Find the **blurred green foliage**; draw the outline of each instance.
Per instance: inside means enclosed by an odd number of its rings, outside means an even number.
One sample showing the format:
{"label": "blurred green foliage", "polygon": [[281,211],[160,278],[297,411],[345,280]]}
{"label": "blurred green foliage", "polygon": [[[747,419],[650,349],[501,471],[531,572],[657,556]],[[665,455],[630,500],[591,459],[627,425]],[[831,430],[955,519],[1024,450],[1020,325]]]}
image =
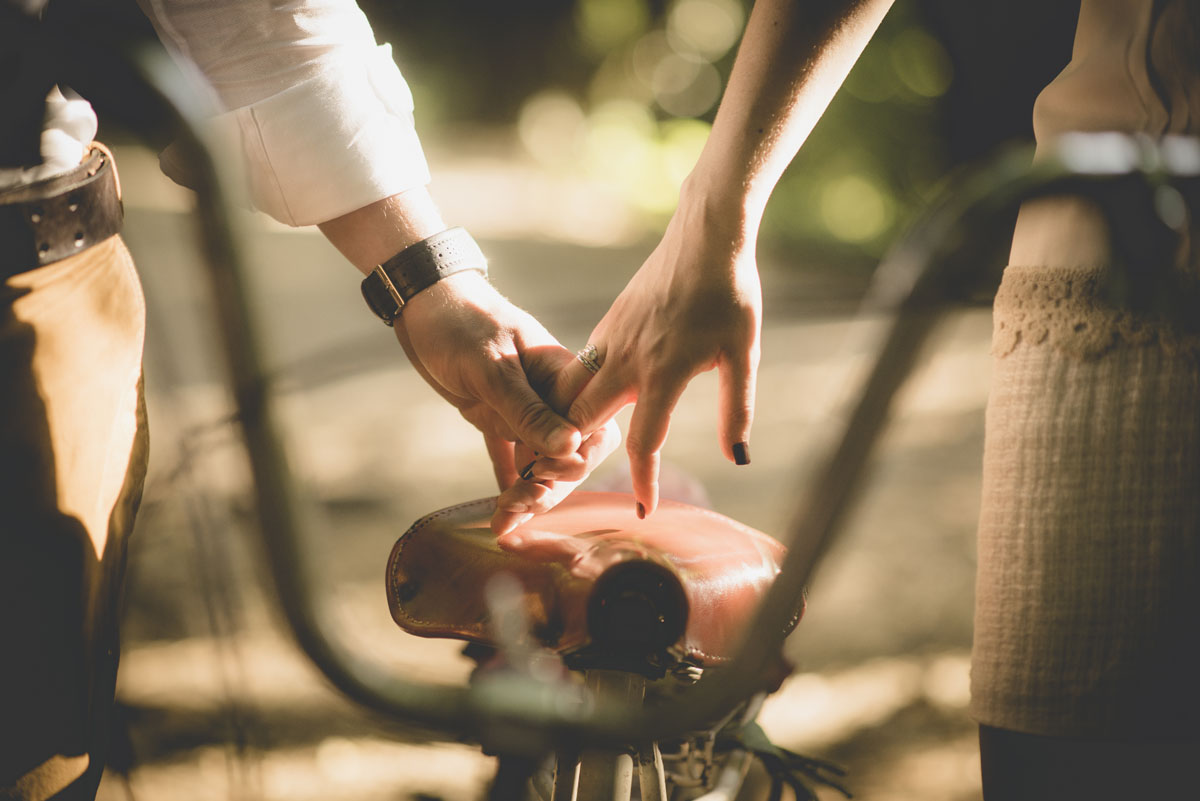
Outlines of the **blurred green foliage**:
{"label": "blurred green foliage", "polygon": [[[674,207],[678,187],[699,153],[732,63],[750,5],[749,0],[532,0],[518,4],[473,0],[432,3],[362,0],[381,37],[391,41],[416,97],[419,127],[426,138],[472,125],[511,126],[531,155],[547,169],[614,182],[647,217],[648,227],[659,229]],[[889,15],[825,115],[775,190],[764,222],[763,237],[768,246],[826,250],[840,262],[872,263],[928,200],[946,167],[939,104],[954,78],[951,62],[938,40],[926,30],[913,3],[898,2]]]}
{"label": "blurred green foliage", "polygon": [[953,81],[951,61],[937,40],[925,30],[910,4],[900,3],[894,7],[775,190],[764,224],[764,232],[784,243],[820,244],[837,249],[852,249],[877,258],[930,199],[948,167],[945,157],[940,101]]}

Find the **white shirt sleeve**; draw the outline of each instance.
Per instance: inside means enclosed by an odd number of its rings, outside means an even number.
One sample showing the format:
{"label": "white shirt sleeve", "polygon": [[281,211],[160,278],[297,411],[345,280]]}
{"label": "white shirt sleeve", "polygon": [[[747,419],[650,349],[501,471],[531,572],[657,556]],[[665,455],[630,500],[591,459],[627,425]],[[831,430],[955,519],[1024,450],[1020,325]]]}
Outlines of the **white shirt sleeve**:
{"label": "white shirt sleeve", "polygon": [[213,120],[219,140],[234,142],[243,153],[253,205],[282,222],[296,226],[324,222],[388,196],[429,183],[430,176],[414,126],[412,94],[392,59],[390,45],[377,46],[369,23],[353,0],[140,0],[167,47],[199,69],[211,85],[223,112]]}

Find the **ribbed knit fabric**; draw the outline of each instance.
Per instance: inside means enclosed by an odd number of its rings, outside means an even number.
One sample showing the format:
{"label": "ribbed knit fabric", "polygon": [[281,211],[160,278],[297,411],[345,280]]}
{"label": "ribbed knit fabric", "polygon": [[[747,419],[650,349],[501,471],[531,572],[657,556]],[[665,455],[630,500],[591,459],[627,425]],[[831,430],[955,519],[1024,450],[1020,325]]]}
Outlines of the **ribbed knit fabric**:
{"label": "ribbed knit fabric", "polygon": [[[1008,267],[995,303],[992,389],[987,413],[972,679],[972,713],[982,724],[1032,734],[1123,741],[1200,738],[1200,339],[1200,209],[1193,205],[1173,254],[1137,239],[1152,229],[1150,204],[1129,196],[1130,205],[1115,222],[1122,263],[1134,263],[1123,286],[1127,297],[1140,294],[1144,309],[1176,307],[1174,315],[1137,313],[1107,288],[1105,268],[1114,262],[1110,222],[1084,199],[1052,197],[1025,203],[1019,215]],[[1039,159],[1052,151],[1058,137],[1075,131],[1135,133],[1153,139],[1175,134],[1200,136],[1200,5],[1193,0],[1082,0],[1071,62],[1038,98],[1033,112]]]}
{"label": "ribbed knit fabric", "polygon": [[1009,267],[995,304],[995,370],[987,417],[972,680],[974,717],[988,725],[1037,734],[1114,739],[1195,738],[1200,715],[1200,367],[1195,338],[1105,306],[1097,297],[1098,270]]}

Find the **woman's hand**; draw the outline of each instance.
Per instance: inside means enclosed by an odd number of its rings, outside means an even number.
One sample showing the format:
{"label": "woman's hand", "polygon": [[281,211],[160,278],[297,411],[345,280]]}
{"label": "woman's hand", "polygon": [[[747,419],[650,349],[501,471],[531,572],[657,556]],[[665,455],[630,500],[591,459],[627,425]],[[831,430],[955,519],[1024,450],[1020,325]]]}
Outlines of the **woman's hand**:
{"label": "woman's hand", "polygon": [[[578,449],[567,457],[555,457],[539,453],[524,442],[506,443],[489,439],[488,447],[496,466],[506,459],[513,468],[505,471],[497,470],[497,478],[503,491],[497,500],[496,509],[491,521],[491,527],[503,544],[506,534],[535,515],[549,510],[566,498],[595,468],[617,448],[621,440],[620,429],[611,417],[599,427],[585,435]],[[543,385],[546,402],[556,411],[566,410],[593,376],[571,355],[564,363],[552,382]]]}
{"label": "woman's hand", "polygon": [[576,452],[565,458],[553,458],[539,455],[522,443],[516,443],[513,451],[518,477],[508,485],[502,484],[503,491],[497,500],[497,507],[491,522],[492,531],[500,536],[500,543],[504,543],[504,535],[536,515],[550,510],[564,499],[606,458],[617,448],[621,440],[619,428],[614,420],[607,420],[603,426],[587,435]]}
{"label": "woman's hand", "polygon": [[[719,434],[722,453],[737,464],[749,463],[748,443],[753,414],[755,382],[760,353],[761,291],[754,254],[754,234],[733,223],[709,218],[703,211],[680,205],[660,243],[595,328],[589,341],[596,347],[600,369],[571,404],[567,417],[587,434],[630,402],[636,403],[626,442],[639,517],[653,511],[657,506],[660,453],[668,433],[670,416],[687,383],[697,374],[715,368],[719,369]],[[582,363],[567,364],[568,384],[587,372]]]}

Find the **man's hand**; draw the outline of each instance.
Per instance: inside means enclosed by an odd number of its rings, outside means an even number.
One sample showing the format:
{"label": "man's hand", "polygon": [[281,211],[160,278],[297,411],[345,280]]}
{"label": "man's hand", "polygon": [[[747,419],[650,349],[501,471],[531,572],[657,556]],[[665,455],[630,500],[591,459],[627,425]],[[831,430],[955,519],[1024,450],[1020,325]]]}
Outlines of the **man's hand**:
{"label": "man's hand", "polygon": [[621,437],[615,423],[608,420],[584,437],[575,426],[556,413],[554,406],[565,409],[581,388],[580,377],[563,370],[576,359],[530,315],[511,304],[476,272],[457,273],[416,295],[405,307],[394,329],[411,362],[430,385],[484,434],[485,442],[502,495],[491,526],[499,535],[561,502],[619,443]]}
{"label": "man's hand", "polygon": [[[614,419],[608,419],[598,428],[587,433],[576,452],[566,457],[553,457],[536,452],[526,444],[518,442],[506,453],[489,440],[489,452],[493,454],[493,463],[498,465],[496,452],[501,452],[502,458],[512,458],[514,467],[509,481],[497,469],[497,478],[503,491],[490,525],[503,544],[506,534],[535,515],[549,510],[566,498],[620,443],[620,431]],[[545,398],[555,410],[568,408],[592,375],[585,370],[574,370],[571,365],[580,366],[573,356],[563,365]]]}
{"label": "man's hand", "polygon": [[[509,302],[476,272],[464,272],[450,276],[416,295],[405,307],[395,326],[396,335],[411,361],[429,384],[486,435],[495,464],[497,441],[519,441],[546,456],[565,458],[575,453],[583,439],[578,429],[554,411],[543,399],[564,364],[574,357],[530,315]],[[497,472],[502,484],[516,474],[503,456]]]}
{"label": "man's hand", "polygon": [[[505,490],[493,526],[500,533],[561,501],[619,443],[619,432],[613,422],[596,423],[586,437],[557,411],[567,408],[591,374],[573,375],[563,368],[577,361],[534,318],[509,302],[478,273],[468,271],[451,275],[412,297],[395,323],[395,333],[412,364],[431,387],[483,433],[500,489]],[[446,228],[426,189],[420,187],[389,197],[320,225],[322,232],[363,274],[401,250]],[[524,469],[537,458],[537,466]]]}

